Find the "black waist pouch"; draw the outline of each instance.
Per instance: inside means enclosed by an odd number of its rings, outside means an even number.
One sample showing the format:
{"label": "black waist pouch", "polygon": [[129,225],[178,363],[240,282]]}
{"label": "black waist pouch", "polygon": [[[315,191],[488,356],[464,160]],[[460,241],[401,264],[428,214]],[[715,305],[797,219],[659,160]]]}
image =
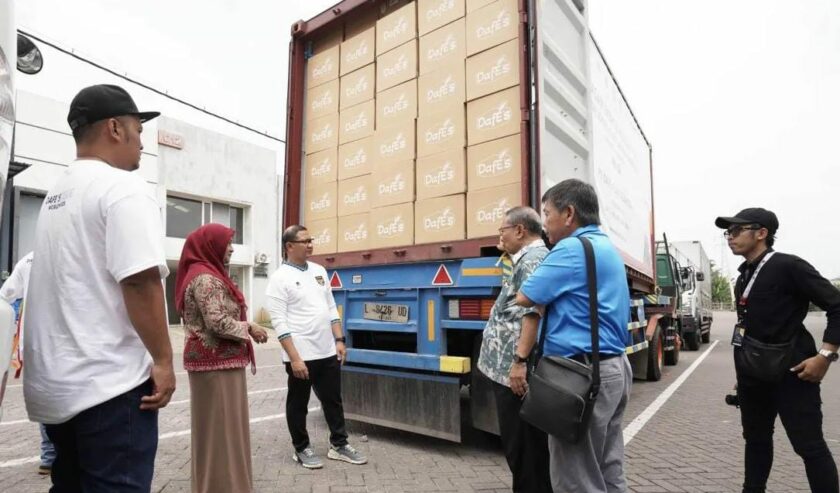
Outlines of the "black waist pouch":
{"label": "black waist pouch", "polygon": [[748,336],[744,335],[741,348],[735,350],[735,363],[738,374],[767,383],[779,383],[791,369],[795,343],[798,337],[786,343],[776,344],[764,343]]}

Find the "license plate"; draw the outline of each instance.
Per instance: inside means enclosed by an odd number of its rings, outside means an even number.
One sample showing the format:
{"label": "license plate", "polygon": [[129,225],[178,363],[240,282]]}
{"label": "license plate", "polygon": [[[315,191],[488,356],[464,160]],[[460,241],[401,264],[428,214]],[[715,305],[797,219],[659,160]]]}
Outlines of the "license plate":
{"label": "license plate", "polygon": [[372,303],[364,303],[363,314],[363,319],[392,322],[407,323],[409,312],[407,305]]}

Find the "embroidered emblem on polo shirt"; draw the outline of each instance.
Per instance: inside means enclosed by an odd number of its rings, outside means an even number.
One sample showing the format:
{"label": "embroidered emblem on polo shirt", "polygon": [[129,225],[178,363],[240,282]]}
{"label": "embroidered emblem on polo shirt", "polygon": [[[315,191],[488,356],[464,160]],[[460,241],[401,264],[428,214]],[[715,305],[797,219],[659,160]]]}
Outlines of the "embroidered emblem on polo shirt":
{"label": "embroidered emblem on polo shirt", "polygon": [[316,276],[315,279],[321,287],[325,285],[325,281],[324,277],[319,275],[320,276]]}

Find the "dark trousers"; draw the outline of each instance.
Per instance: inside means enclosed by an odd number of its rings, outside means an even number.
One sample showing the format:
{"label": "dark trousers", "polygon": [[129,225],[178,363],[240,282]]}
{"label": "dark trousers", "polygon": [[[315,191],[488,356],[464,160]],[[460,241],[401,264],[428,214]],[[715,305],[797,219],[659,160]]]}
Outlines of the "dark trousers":
{"label": "dark trousers", "polygon": [[152,394],[152,384],[150,380],[134,389],[80,413],[67,422],[56,425],[46,425],[46,432],[56,451],[56,457],[51,470],[52,486],[50,493],[150,492],[158,441],[158,411],[140,411],[141,397]]}
{"label": "dark trousers", "polygon": [[773,438],[775,419],[779,416],[794,450],[804,461],[808,480],[812,493],[838,493],[838,475],[836,465],[823,437],[820,385],[803,381],[793,374],[787,374],[779,384],[767,384],[739,377],[738,386],[743,432],[745,440],[745,472],[744,493],[765,492],[767,480],[771,470],[773,459]]}
{"label": "dark trousers", "polygon": [[292,372],[290,363],[284,364],[288,375],[288,390],[286,402],[286,417],[295,450],[299,453],[310,445],[309,436],[306,427],[306,420],[311,389],[314,389],[315,394],[321,403],[321,407],[331,433],[330,442],[335,448],[348,444],[341,395],[341,372],[340,363],[335,355],[327,358],[305,362],[309,373],[309,380],[296,378]]}
{"label": "dark trousers", "polygon": [[517,492],[530,493],[551,492],[550,467],[550,460],[546,434],[523,420],[519,416],[519,411],[522,404],[521,398],[515,395],[509,388],[492,381],[495,397],[500,429],[501,439],[507,462],[512,473],[512,491]]}

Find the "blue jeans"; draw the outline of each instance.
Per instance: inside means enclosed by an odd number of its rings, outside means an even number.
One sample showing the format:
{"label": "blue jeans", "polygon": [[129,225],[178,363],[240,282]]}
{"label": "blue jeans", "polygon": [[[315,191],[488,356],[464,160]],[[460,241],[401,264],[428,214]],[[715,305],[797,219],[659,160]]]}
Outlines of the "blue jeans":
{"label": "blue jeans", "polygon": [[64,424],[46,425],[47,434],[54,445],[57,455],[51,471],[52,487],[49,493],[150,492],[158,440],[158,411],[140,411],[141,397],[152,394],[152,384],[149,380],[134,389],[82,412]]}
{"label": "blue jeans", "polygon": [[51,467],[55,459],[56,455],[55,448],[46,433],[46,426],[40,423],[39,426],[41,437],[41,454],[40,456],[41,466]]}

